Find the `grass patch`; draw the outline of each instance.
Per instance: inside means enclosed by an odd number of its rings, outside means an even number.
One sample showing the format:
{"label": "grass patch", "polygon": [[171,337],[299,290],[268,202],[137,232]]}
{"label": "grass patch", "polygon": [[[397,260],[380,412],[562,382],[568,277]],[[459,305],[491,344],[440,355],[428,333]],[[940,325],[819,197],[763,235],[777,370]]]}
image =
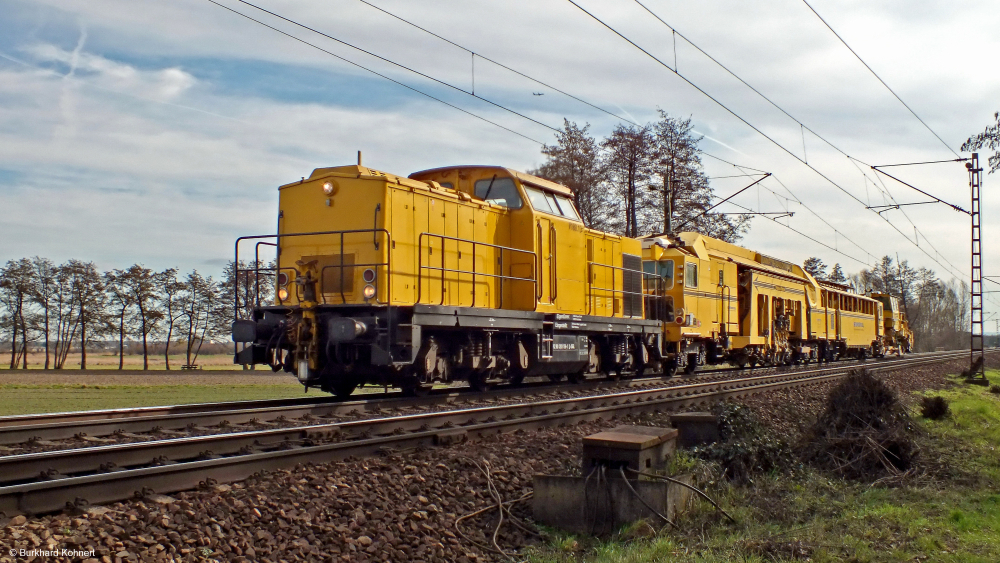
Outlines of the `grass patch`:
{"label": "grass patch", "polygon": [[[894,487],[849,480],[806,466],[793,472],[760,474],[750,485],[719,479],[707,491],[737,518],[738,525],[724,520],[711,507],[701,503],[680,520],[681,531],[665,531],[651,538],[633,538],[625,534],[603,539],[553,534],[548,543],[528,550],[528,560],[538,563],[600,562],[619,563],[647,561],[744,562],[803,561],[901,562],[905,561],[1000,562],[1000,420],[1000,397],[980,386],[958,385],[952,389],[932,393],[947,398],[950,414],[938,420],[912,418],[919,452],[915,459],[916,476]],[[1000,372],[988,372],[992,383],[1000,383]]]}
{"label": "grass patch", "polygon": [[0,416],[9,415],[153,406],[226,401],[287,398],[304,396],[302,387],[296,384],[278,385],[148,385],[136,386],[114,385],[63,384],[41,385],[5,384],[0,386]]}

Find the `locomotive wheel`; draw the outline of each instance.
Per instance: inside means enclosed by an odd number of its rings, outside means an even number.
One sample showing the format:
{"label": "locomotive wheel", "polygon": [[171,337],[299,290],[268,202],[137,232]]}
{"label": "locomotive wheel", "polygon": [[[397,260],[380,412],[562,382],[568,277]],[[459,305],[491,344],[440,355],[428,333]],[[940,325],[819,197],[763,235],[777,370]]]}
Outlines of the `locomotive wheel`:
{"label": "locomotive wheel", "polygon": [[677,371],[677,366],[676,361],[672,361],[664,360],[663,363],[662,377],[666,380],[675,376]]}
{"label": "locomotive wheel", "polygon": [[548,374],[547,378],[549,378],[551,382],[556,383],[560,382],[564,378],[564,374]]}
{"label": "locomotive wheel", "polygon": [[333,383],[332,388],[333,394],[338,398],[344,399],[350,396],[359,385],[358,381],[350,379],[343,379]]}
{"label": "locomotive wheel", "polygon": [[471,372],[468,377],[469,384],[472,389],[478,392],[485,392],[490,390],[493,384],[487,381],[490,375],[488,372]]}
{"label": "locomotive wheel", "polygon": [[426,385],[415,382],[403,386],[402,390],[405,395],[413,397],[424,397],[429,394],[433,386],[431,385]]}
{"label": "locomotive wheel", "polygon": [[698,354],[688,354],[688,359],[687,363],[685,367],[685,374],[689,375],[695,373],[697,369],[697,362]]}
{"label": "locomotive wheel", "polygon": [[510,386],[518,386],[522,384],[525,378],[525,373],[518,373],[516,372],[511,374],[510,381]]}
{"label": "locomotive wheel", "polygon": [[577,384],[582,383],[586,379],[585,372],[581,371],[582,372],[578,372],[567,374],[567,379],[570,383]]}

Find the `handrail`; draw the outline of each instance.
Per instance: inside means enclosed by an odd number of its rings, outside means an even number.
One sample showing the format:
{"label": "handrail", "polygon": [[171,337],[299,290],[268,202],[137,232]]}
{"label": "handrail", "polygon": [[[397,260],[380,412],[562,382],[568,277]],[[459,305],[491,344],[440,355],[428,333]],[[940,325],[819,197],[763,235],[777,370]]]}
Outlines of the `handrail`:
{"label": "handrail", "polygon": [[[385,302],[378,300],[376,293],[376,303],[382,303],[391,304],[392,275],[391,264],[391,233],[384,228],[367,229],[337,230],[297,233],[279,233],[275,234],[242,236],[237,238],[234,247],[234,264],[236,271],[236,278],[234,282],[234,317],[238,316],[239,304],[238,284],[240,271],[249,272],[251,268],[239,269],[239,259],[240,243],[246,240],[277,239],[276,243],[258,242],[254,250],[259,251],[260,244],[279,246],[283,238],[308,236],[331,235],[340,235],[340,253],[341,261],[340,265],[326,266],[321,270],[319,283],[323,297],[323,303],[326,304],[326,296],[322,291],[323,273],[326,269],[333,267],[339,267],[341,271],[340,280],[341,280],[340,291],[342,302],[346,304],[346,297],[343,290],[344,286],[344,236],[349,234],[368,233],[373,233],[373,242],[378,250],[377,239],[379,233],[384,233],[387,243],[387,257],[385,263],[359,264],[352,264],[351,267],[366,266],[385,266],[387,279],[386,298]],[[258,258],[253,269],[257,272],[274,270],[276,273],[283,269],[295,270],[291,268],[260,268]],[[260,307],[258,291],[256,306]],[[376,284],[379,279],[376,275]]]}
{"label": "handrail", "polygon": [[[638,318],[645,318],[645,298],[650,297],[656,299],[661,299],[665,296],[650,295],[648,292],[647,279],[659,279],[657,275],[638,270],[589,261],[588,266],[588,282],[587,313],[592,314],[592,303],[595,297],[594,291],[610,292],[613,297],[619,294],[623,296],[641,296],[642,309]],[[641,289],[637,292],[617,288],[615,271],[623,271],[623,284],[625,271],[641,275]],[[612,288],[598,287],[594,286],[594,273],[592,269],[596,266],[612,270],[611,281],[612,279]],[[624,318],[624,302],[621,314]],[[629,318],[637,318],[633,313]],[[612,316],[614,316],[614,311],[612,307]]]}
{"label": "handrail", "polygon": [[[536,255],[531,251],[432,233],[424,232],[418,236],[418,269],[417,273],[418,283],[416,303],[420,303],[423,296],[423,270],[441,271],[441,299],[438,304],[443,306],[445,295],[445,276],[446,272],[461,274],[472,274],[472,302],[470,306],[475,307],[476,299],[476,276],[483,276],[500,279],[498,308],[503,308],[503,280],[530,282],[533,286],[533,310],[537,308],[538,299],[536,294],[538,285],[535,259]],[[503,275],[503,251],[532,255],[532,278],[525,278]],[[461,252],[457,248],[458,244],[464,243],[472,245],[472,270],[453,269],[445,267],[445,244],[447,240],[456,241],[456,250],[460,257]],[[498,262],[501,274],[491,274],[483,272],[478,272],[476,264],[477,246],[499,249],[500,253]],[[423,243],[425,235],[429,239],[433,238],[441,239],[441,267],[423,265]],[[433,252],[433,248],[428,241],[428,248]]]}

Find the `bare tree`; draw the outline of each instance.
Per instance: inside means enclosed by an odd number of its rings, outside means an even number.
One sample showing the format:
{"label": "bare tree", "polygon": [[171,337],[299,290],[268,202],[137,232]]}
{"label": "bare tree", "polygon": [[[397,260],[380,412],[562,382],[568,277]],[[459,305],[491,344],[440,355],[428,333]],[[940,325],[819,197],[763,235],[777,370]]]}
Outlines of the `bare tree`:
{"label": "bare tree", "polygon": [[609,222],[615,232],[631,237],[637,237],[639,233],[638,208],[647,205],[649,199],[647,186],[650,179],[655,152],[654,139],[648,126],[636,126],[620,124],[614,130],[610,136],[603,141],[601,145],[604,150],[603,162],[610,182],[614,186],[618,200],[624,205],[619,212],[624,214],[624,221],[616,222]]}
{"label": "bare tree", "polygon": [[149,370],[148,355],[148,338],[164,314],[156,307],[160,293],[160,278],[152,270],[137,264],[130,267],[125,273],[123,281],[137,310],[138,329],[142,339],[143,361],[143,370]]}
{"label": "bare tree", "polygon": [[[730,242],[737,242],[750,228],[750,215],[738,215],[731,218],[723,213],[705,213],[713,204],[714,192],[704,171],[698,146],[703,137],[694,132],[691,118],[684,119],[672,117],[661,109],[658,121],[648,126],[655,136],[654,175],[659,176],[659,182],[650,185],[650,189],[659,193],[660,202],[651,202],[640,221],[646,232],[665,232],[669,221],[671,230],[686,230],[693,231]],[[670,221],[666,220],[665,214],[670,214]]]}
{"label": "bare tree", "polygon": [[[0,270],[0,297],[7,312],[3,320],[11,335],[11,346],[10,369],[15,369],[20,362],[23,368],[27,370],[28,332],[26,317],[26,309],[31,303],[30,299],[33,283],[33,276],[34,272],[30,260],[26,259],[8,261],[6,265]],[[20,350],[18,346],[18,341],[19,335],[21,340]]]}
{"label": "bare tree", "polygon": [[[274,269],[277,264],[273,261],[269,263],[248,261],[240,261],[238,265],[233,261],[229,261],[223,273],[222,290],[230,311],[235,305],[237,318],[246,319],[252,318],[254,308],[260,304],[266,304],[273,299],[274,293],[275,278]],[[232,316],[227,321],[232,321]]]}
{"label": "bare tree", "polygon": [[183,282],[184,288],[179,300],[182,312],[182,321],[180,327],[186,341],[186,366],[194,366],[205,340],[215,336],[218,325],[217,315],[222,298],[218,288],[211,277],[203,277],[195,270],[190,273]]}
{"label": "bare tree", "polygon": [[589,123],[581,128],[575,123],[564,119],[564,128],[556,134],[556,143],[552,145],[544,145],[541,153],[548,158],[544,164],[530,173],[566,186],[573,191],[574,201],[583,222],[587,227],[606,230],[606,211],[608,202],[605,171],[600,158],[600,147],[596,139],[589,134]]}
{"label": "bare tree", "polygon": [[155,282],[159,289],[159,294],[156,301],[164,326],[160,328],[165,332],[165,338],[164,357],[166,370],[170,370],[169,354],[175,328],[178,328],[184,309],[182,299],[185,289],[185,284],[177,279],[177,270],[172,268],[156,274]]}
{"label": "bare tree", "polygon": [[50,260],[36,256],[30,259],[34,270],[34,282],[31,294],[31,299],[41,310],[40,316],[39,331],[42,335],[44,340],[45,353],[44,368],[50,369],[50,319],[51,299],[53,288],[56,282],[56,267]]}
{"label": "bare tree", "polygon": [[127,327],[132,308],[134,304],[133,296],[127,283],[128,271],[115,269],[114,271],[105,273],[103,283],[109,302],[109,306],[113,309],[117,324],[119,340],[119,347],[118,351],[119,361],[118,369],[122,371],[124,364],[124,343],[127,331]]}

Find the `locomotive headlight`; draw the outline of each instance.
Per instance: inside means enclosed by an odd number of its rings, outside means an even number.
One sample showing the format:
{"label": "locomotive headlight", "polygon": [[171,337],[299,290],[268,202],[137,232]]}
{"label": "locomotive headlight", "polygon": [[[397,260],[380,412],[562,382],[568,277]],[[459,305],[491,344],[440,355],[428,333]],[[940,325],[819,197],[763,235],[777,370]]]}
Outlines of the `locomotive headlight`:
{"label": "locomotive headlight", "polygon": [[289,294],[287,289],[282,287],[278,290],[277,294],[280,301],[284,301],[288,299]]}
{"label": "locomotive headlight", "polygon": [[283,286],[287,285],[288,281],[288,274],[284,272],[280,272],[277,276],[277,282],[279,286]]}
{"label": "locomotive headlight", "polygon": [[364,270],[363,275],[363,279],[365,282],[370,284],[374,282],[375,278],[375,271],[369,268]]}
{"label": "locomotive headlight", "polygon": [[375,296],[376,290],[374,286],[368,283],[363,289],[363,295],[365,299],[370,299]]}
{"label": "locomotive headlight", "polygon": [[335,194],[337,190],[336,184],[330,181],[328,181],[323,184],[322,188],[324,193],[329,196]]}

